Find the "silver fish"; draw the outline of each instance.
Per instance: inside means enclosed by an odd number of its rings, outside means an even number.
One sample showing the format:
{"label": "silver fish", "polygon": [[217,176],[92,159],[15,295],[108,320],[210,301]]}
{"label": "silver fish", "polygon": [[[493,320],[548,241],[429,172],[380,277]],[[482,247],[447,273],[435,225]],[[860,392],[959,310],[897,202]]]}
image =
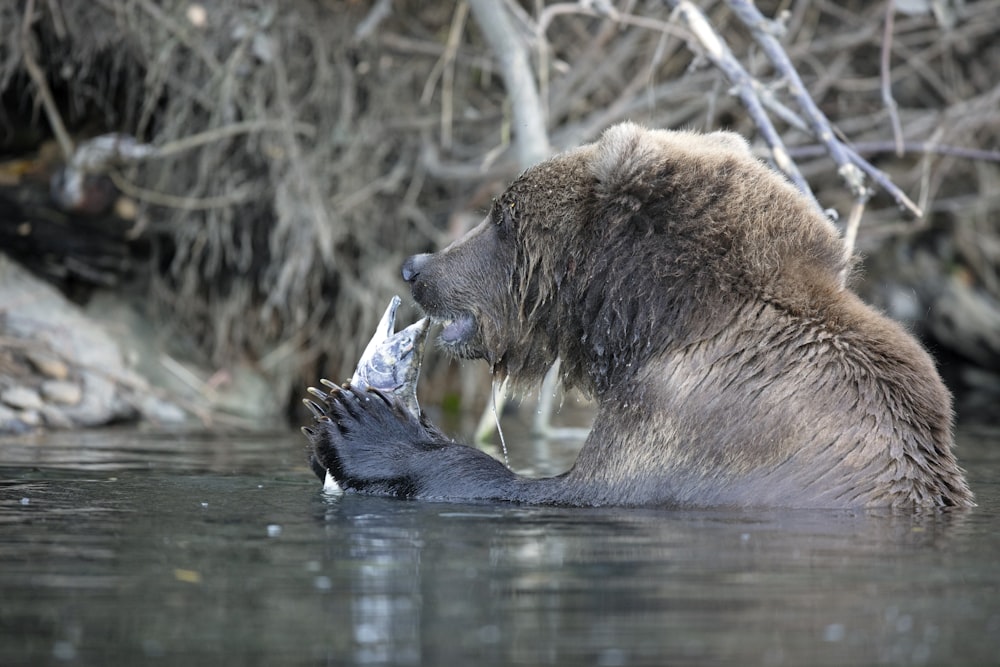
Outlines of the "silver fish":
{"label": "silver fish", "polygon": [[[359,388],[371,387],[396,396],[414,416],[419,418],[420,414],[416,391],[430,320],[426,317],[394,333],[396,312],[401,302],[399,296],[393,296],[371,339],[362,354],[350,383]],[[326,470],[323,490],[330,493],[341,493],[341,488]],[[328,397],[326,393],[310,386],[306,391],[324,403]],[[324,410],[307,398],[304,402],[318,417]],[[326,388],[337,389],[337,384],[322,378],[321,382]],[[313,458],[313,466],[319,476],[324,477],[322,467]]]}
{"label": "silver fish", "polygon": [[394,295],[373,336],[364,350],[351,381],[357,387],[372,387],[394,395],[401,400],[413,415],[419,417],[420,409],[417,401],[416,390],[429,324],[429,318],[424,318],[397,332],[393,333],[396,312],[401,301]]}

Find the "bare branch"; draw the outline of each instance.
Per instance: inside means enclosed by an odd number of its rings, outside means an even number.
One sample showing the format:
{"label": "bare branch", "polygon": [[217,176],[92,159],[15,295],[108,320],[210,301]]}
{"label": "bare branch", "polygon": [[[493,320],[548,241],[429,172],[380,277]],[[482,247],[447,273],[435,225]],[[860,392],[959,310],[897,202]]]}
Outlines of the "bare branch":
{"label": "bare branch", "polygon": [[895,199],[900,206],[907,209],[917,217],[922,217],[922,212],[885,174],[874,167],[838,139],[829,121],[812,99],[784,49],[775,36],[774,24],[763,16],[749,0],[725,0],[739,20],[750,29],[756,42],[760,45],[779,73],[787,79],[790,93],[805,115],[814,135],[826,146],[831,157],[838,166],[838,172],[851,189],[856,199],[867,199],[870,195],[864,181],[865,174],[872,178]]}
{"label": "bare branch", "polygon": [[360,41],[367,39],[392,12],[392,0],[377,0],[365,18],[359,23],[354,32],[354,38]]}
{"label": "bare branch", "polygon": [[308,139],[313,139],[317,133],[314,125],[302,122],[265,119],[258,119],[232,123],[167,142],[157,147],[155,151],[142,159],[158,159],[173,156],[179,153],[204,145],[239,135],[267,131],[287,131],[304,136]]}
{"label": "bare branch", "polygon": [[74,145],[63,123],[56,104],[48,85],[44,73],[34,57],[37,47],[31,31],[34,15],[34,0],[28,0],[25,11],[20,38],[24,64],[32,81],[35,86],[52,130],[56,137],[66,162],[70,160],[74,151]]}
{"label": "bare branch", "polygon": [[504,4],[493,0],[468,0],[471,11],[498,61],[507,92],[510,98],[515,130],[515,145],[519,164],[525,168],[548,157],[551,153],[546,127],[544,108],[540,99],[525,42],[515,30]]}
{"label": "bare branch", "polygon": [[453,15],[445,50],[434,66],[424,86],[420,100],[420,104],[425,106],[429,103],[438,80],[442,80],[442,92],[440,126],[441,144],[444,148],[451,148],[454,112],[454,67],[462,33],[464,32],[468,10],[468,2],[459,2]]}
{"label": "bare branch", "polygon": [[891,81],[891,54],[894,22],[895,4],[894,0],[887,0],[884,32],[881,51],[881,60],[880,71],[882,83],[882,98],[890,117],[895,145],[896,154],[900,156],[903,154],[903,136],[898,111],[898,107],[892,94]]}
{"label": "bare branch", "polygon": [[[1000,151],[939,144],[933,141],[903,142],[903,153],[915,153],[934,154],[972,160],[1000,163]],[[871,141],[869,142],[858,142],[853,145],[854,150],[863,155],[895,152],[896,148],[895,142],[881,141]],[[817,157],[826,153],[826,146],[816,144],[791,147],[787,150],[793,158]]]}
{"label": "bare branch", "polygon": [[260,188],[253,184],[249,184],[219,196],[205,197],[179,196],[143,188],[126,179],[121,173],[115,170],[107,172],[114,185],[124,194],[137,200],[160,206],[181,210],[192,211],[225,208],[250,201],[261,196]]}
{"label": "bare branch", "polygon": [[767,114],[761,101],[757,94],[754,80],[734,56],[722,38],[715,32],[702,12],[692,3],[686,0],[679,2],[671,0],[671,4],[676,7],[676,11],[684,20],[694,36],[702,46],[706,55],[727,77],[734,85],[738,95],[760,131],[763,138],[770,148],[775,163],[812,202],[819,212],[824,210],[816,199],[809,185],[789,156],[782,140]]}
{"label": "bare branch", "polygon": [[[848,262],[849,267],[856,240],[861,218],[867,202],[861,199],[857,199],[852,207],[844,232],[844,246],[845,258]],[[841,277],[841,284],[846,284],[846,275],[847,267]]]}

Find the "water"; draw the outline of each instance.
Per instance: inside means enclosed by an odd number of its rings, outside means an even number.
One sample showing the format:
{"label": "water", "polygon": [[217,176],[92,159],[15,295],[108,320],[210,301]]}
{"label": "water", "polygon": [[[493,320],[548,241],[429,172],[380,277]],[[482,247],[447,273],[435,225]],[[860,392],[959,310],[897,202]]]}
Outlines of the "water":
{"label": "water", "polygon": [[[0,440],[0,665],[165,665],[181,664],[302,665],[870,665],[879,664],[1000,665],[1000,431],[963,431],[960,452],[981,505],[970,513],[895,517],[881,513],[586,510],[411,502],[349,496],[325,498],[304,463],[304,441],[299,434],[219,439],[120,431]],[[567,466],[575,447],[558,442],[534,451],[507,429],[514,467],[546,471]]]}

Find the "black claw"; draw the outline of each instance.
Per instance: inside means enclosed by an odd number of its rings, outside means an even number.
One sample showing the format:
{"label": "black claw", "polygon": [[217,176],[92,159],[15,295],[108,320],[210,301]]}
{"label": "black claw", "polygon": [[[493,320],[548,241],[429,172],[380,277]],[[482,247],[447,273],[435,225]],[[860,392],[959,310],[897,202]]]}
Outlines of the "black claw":
{"label": "black claw", "polygon": [[361,411],[359,404],[360,397],[352,390],[344,390],[338,394],[335,401],[331,403],[331,414],[335,419],[338,417],[347,417],[351,419],[356,419]]}
{"label": "black claw", "polygon": [[326,411],[321,407],[317,404],[309,399],[303,399],[303,403],[310,411],[317,420],[321,418],[326,416]]}
{"label": "black claw", "polygon": [[301,431],[309,438],[313,438],[316,434],[314,430],[308,427],[303,426],[302,428],[301,426]]}
{"label": "black claw", "polygon": [[388,405],[392,406],[392,399],[388,393],[380,389],[371,387],[367,389],[367,393],[373,394],[379,398]]}
{"label": "black claw", "polygon": [[319,382],[324,386],[330,389],[337,390],[341,388],[335,383],[327,379],[320,379]]}

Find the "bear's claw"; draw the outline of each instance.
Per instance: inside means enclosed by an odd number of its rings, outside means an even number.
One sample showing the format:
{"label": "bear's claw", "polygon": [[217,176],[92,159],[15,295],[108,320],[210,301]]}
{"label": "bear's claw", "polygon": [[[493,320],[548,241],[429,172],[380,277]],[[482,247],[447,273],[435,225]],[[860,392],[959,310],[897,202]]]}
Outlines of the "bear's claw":
{"label": "bear's claw", "polygon": [[307,387],[306,392],[325,403],[328,402],[329,396],[328,394],[314,387]]}
{"label": "bear's claw", "polygon": [[325,408],[306,398],[305,403],[315,415],[315,424],[301,429],[311,444],[310,466],[322,480],[327,471],[344,489],[401,496],[412,494],[413,483],[408,482],[410,459],[419,447],[416,443],[434,438],[398,397],[378,389],[349,386],[331,391],[324,402]]}
{"label": "bear's claw", "polygon": [[326,410],[319,405],[313,401],[309,399],[303,399],[303,403],[310,411],[313,415],[316,420],[318,420],[322,417],[327,416]]}

